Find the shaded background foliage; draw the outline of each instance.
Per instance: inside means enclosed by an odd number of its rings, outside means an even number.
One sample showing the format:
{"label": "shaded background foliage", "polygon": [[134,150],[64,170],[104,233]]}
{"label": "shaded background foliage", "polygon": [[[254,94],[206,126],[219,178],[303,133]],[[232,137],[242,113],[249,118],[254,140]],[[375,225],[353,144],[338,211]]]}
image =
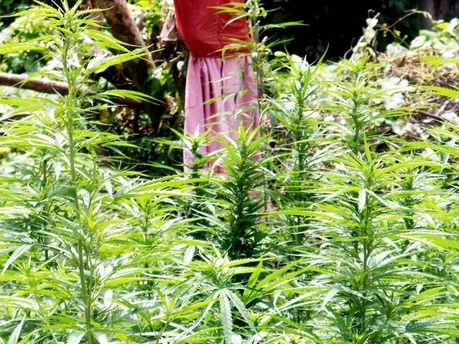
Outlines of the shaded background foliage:
{"label": "shaded background foliage", "polygon": [[[356,0],[346,1],[332,0],[322,1],[311,6],[300,0],[264,0],[267,10],[273,10],[267,18],[267,22],[273,22],[277,23],[289,21],[300,21],[308,25],[307,27],[291,27],[277,31],[274,36],[280,40],[289,40],[285,48],[290,52],[302,56],[307,55],[310,60],[316,59],[326,53],[327,59],[336,60],[343,57],[361,35],[366,18],[375,16],[379,12],[379,23],[389,26],[395,23],[409,11],[415,9],[429,11],[435,19],[450,19],[459,15],[459,6],[457,1],[426,0]],[[378,49],[383,51],[387,44],[395,40],[404,40],[408,42],[416,36],[421,28],[430,28],[431,22],[419,14],[414,14],[401,21],[391,28],[393,34],[379,35]]]}
{"label": "shaded background foliage", "polygon": [[[286,49],[289,53],[305,56],[311,61],[317,60],[324,55],[326,60],[336,61],[345,56],[362,34],[362,28],[366,26],[365,20],[379,13],[379,29],[382,33],[377,36],[377,50],[383,51],[386,45],[394,40],[409,42],[416,36],[422,27],[427,27],[432,23],[420,14],[413,14],[400,21],[410,9],[429,10],[434,18],[449,18],[458,14],[458,1],[410,0],[370,0],[366,1],[356,0],[347,1],[327,0],[309,7],[301,0],[266,0],[261,2],[268,11],[267,17],[263,19],[265,23],[281,23],[295,21],[302,22],[308,26],[288,26],[284,28],[271,30],[266,33],[271,41],[277,41],[278,45],[274,47],[275,51]],[[151,96],[160,101],[154,110],[154,116],[161,117],[160,128],[156,128],[149,117],[141,110],[124,107],[114,107],[100,114],[96,120],[104,122],[109,125],[112,132],[124,135],[135,147],[125,154],[133,158],[142,170],[151,170],[150,162],[157,162],[162,165],[173,166],[180,169],[181,153],[179,149],[171,149],[157,138],[164,138],[171,141],[177,140],[176,134],[169,129],[182,130],[183,120],[181,113],[184,85],[184,74],[178,69],[178,62],[184,62],[184,46],[177,46],[159,51],[153,51],[153,58],[159,65],[151,77]],[[159,47],[158,40],[164,16],[159,1],[150,1],[151,6],[145,16],[143,32],[145,43],[154,50]],[[8,56],[5,65],[7,69],[2,71],[19,74],[36,72],[44,61],[41,52],[24,52],[20,54]],[[33,4],[33,0],[3,0],[0,4],[0,16],[12,13]],[[113,80],[124,73],[100,75],[117,87],[123,88],[133,86],[123,84],[130,79]],[[0,24],[0,30],[6,27],[15,19],[11,17],[0,17]],[[41,32],[33,31],[23,31],[21,35],[37,35]],[[130,4],[140,4],[145,7],[145,1],[130,0]],[[42,2],[53,5],[53,0],[45,0]],[[68,4],[73,5],[76,1],[70,0]]]}
{"label": "shaded background foliage", "polygon": [[[292,21],[298,21],[308,25],[290,27],[270,32],[270,36],[285,45],[285,49],[292,53],[302,56],[306,55],[312,60],[316,59],[326,53],[327,59],[336,60],[345,55],[362,33],[366,18],[379,14],[380,23],[387,26],[394,24],[410,10],[429,11],[435,19],[443,19],[448,20],[459,15],[459,1],[429,0],[353,0],[349,1],[329,0],[316,3],[312,6],[307,4],[302,0],[266,0],[262,2],[269,13],[266,22],[277,23]],[[408,41],[416,36],[421,28],[427,28],[431,27],[431,22],[420,14],[414,14],[391,27],[392,33],[379,36],[378,48],[383,50],[386,45],[394,40],[404,40]],[[20,7],[33,4],[33,0],[3,0],[0,5],[0,16],[14,12]],[[0,28],[12,20],[7,17],[2,19]],[[44,3],[53,4],[52,0],[45,0]],[[71,6],[76,1],[68,1]],[[131,0],[128,2],[135,3],[139,1]]]}

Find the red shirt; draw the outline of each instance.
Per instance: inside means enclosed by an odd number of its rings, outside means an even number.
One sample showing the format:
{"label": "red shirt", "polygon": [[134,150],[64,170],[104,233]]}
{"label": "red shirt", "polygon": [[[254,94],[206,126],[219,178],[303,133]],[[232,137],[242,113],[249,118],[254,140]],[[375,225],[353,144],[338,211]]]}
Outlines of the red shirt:
{"label": "red shirt", "polygon": [[197,57],[222,57],[222,48],[229,44],[241,44],[241,48],[233,49],[229,49],[225,51],[225,56],[229,56],[248,51],[243,42],[250,42],[247,21],[245,17],[230,21],[235,14],[226,12],[221,9],[213,8],[216,6],[230,6],[231,3],[239,3],[243,4],[245,0],[174,0],[177,28],[185,44],[192,54]]}

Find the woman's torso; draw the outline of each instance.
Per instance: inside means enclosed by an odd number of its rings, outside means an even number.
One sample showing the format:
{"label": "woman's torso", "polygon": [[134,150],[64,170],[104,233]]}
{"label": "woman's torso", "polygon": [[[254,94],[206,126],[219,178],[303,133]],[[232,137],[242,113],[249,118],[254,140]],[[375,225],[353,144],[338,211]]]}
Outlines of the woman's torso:
{"label": "woman's torso", "polygon": [[[231,44],[231,49],[225,50],[225,56],[230,56],[234,54],[247,51],[247,47],[244,46],[244,42],[250,41],[246,18],[244,17],[233,20],[235,14],[216,7],[229,6],[232,4],[243,4],[245,0],[174,0],[177,25],[178,30],[187,47],[192,54],[198,57],[221,57],[223,48]],[[240,47],[234,47],[240,43]],[[244,11],[241,6],[240,11]]]}

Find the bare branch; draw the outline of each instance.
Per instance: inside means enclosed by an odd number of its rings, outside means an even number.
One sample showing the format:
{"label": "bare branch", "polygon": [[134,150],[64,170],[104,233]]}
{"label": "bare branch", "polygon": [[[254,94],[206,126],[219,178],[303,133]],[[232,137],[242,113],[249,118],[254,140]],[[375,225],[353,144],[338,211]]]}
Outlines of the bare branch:
{"label": "bare branch", "polygon": [[[43,79],[35,78],[29,79],[28,75],[23,75],[7,73],[0,73],[0,86],[7,86],[31,90],[42,93],[66,95],[68,94],[68,87],[67,83],[63,82],[59,82]],[[133,109],[144,109],[146,104],[130,99],[117,97],[112,100],[115,104],[122,105],[126,106]]]}
{"label": "bare branch", "polygon": [[42,79],[28,79],[28,76],[24,75],[13,74],[7,73],[0,73],[0,85],[27,89],[32,90],[39,92],[46,93],[57,93],[65,96],[68,92],[68,87],[67,83],[63,82],[59,82]]}

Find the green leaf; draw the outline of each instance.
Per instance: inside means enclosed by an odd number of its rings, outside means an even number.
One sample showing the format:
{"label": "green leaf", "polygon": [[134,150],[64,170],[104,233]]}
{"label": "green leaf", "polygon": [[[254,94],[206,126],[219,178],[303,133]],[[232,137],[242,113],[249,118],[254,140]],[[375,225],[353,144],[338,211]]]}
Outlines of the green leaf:
{"label": "green leaf", "polygon": [[20,323],[16,326],[14,330],[11,334],[9,338],[7,343],[10,344],[15,344],[17,343],[19,338],[22,331],[23,326],[25,321],[25,317],[24,316]]}
{"label": "green leaf", "polygon": [[[327,342],[325,342],[315,335],[311,329],[307,329],[304,325],[298,323],[285,317],[273,314],[271,314],[270,317],[287,325],[289,325],[286,327],[282,326],[281,329],[286,332],[289,333],[298,333],[308,338],[312,338],[314,339],[314,343],[321,343],[325,344]],[[294,331],[297,330],[299,331]]]}
{"label": "green leaf", "polygon": [[0,55],[5,54],[20,52],[27,51],[39,51],[46,50],[44,49],[46,48],[39,44],[28,43],[22,42],[24,43],[16,43],[4,44],[0,46]]}
{"label": "green leaf", "polygon": [[439,95],[452,98],[459,98],[459,90],[442,87],[436,86],[425,86],[426,89],[433,91],[433,93]]}
{"label": "green leaf", "polygon": [[212,327],[210,326],[196,332],[191,335],[177,341],[177,344],[199,343],[200,344],[208,342],[209,343],[213,342],[218,339],[215,334],[220,328],[218,327]]}
{"label": "green leaf", "polygon": [[109,67],[122,64],[126,62],[134,59],[141,58],[144,54],[144,52],[140,50],[135,50],[137,51],[127,53],[110,56],[97,56],[92,59],[88,64],[84,73],[88,76],[94,73],[97,73],[102,71]]}
{"label": "green leaf", "polygon": [[83,33],[94,40],[94,44],[100,47],[105,50],[113,50],[122,51],[127,53],[128,49],[124,45],[123,41],[118,40],[111,35],[99,30],[88,30]]}
{"label": "green leaf", "polygon": [[119,90],[111,90],[100,93],[98,98],[106,98],[115,97],[126,98],[134,100],[140,102],[146,101],[152,103],[157,103],[155,99],[143,93],[137,91],[127,90],[121,90],[117,89]]}
{"label": "green leaf", "polygon": [[[408,238],[411,240],[415,240],[438,248],[447,249],[452,249],[459,250],[459,242],[457,241],[449,240],[442,237],[446,234],[444,233],[431,234],[427,233],[415,233],[411,234],[407,234],[400,236],[404,238]],[[456,238],[456,235],[452,235],[452,237]]]}
{"label": "green leaf", "polygon": [[254,333],[255,335],[257,332],[256,327],[251,319],[248,311],[243,303],[240,299],[235,293],[230,290],[226,290],[225,292],[231,301],[243,318],[244,320],[249,326]]}
{"label": "green leaf", "polygon": [[340,291],[340,289],[338,288],[333,288],[324,296],[322,304],[322,308],[324,308],[327,306],[328,302],[332,300]]}
{"label": "green leaf", "polygon": [[14,263],[14,261],[24,254],[26,252],[30,250],[34,245],[30,244],[26,244],[28,245],[24,245],[17,247],[7,260],[3,269],[2,274],[8,269],[10,265]]}
{"label": "green leaf", "polygon": [[249,291],[253,288],[254,288],[256,282],[257,282],[260,275],[263,269],[263,262],[261,258],[260,259],[260,260],[257,266],[257,267],[252,273],[248,281],[245,289],[243,294],[245,298],[247,295],[248,297]]}
{"label": "green leaf", "polygon": [[438,56],[424,56],[419,60],[423,63],[425,63],[433,66],[437,66],[443,64],[448,64],[450,63],[457,64],[459,63],[459,59],[444,59]]}
{"label": "green leaf", "polygon": [[232,315],[231,311],[230,302],[227,295],[227,290],[224,289],[219,292],[220,315],[220,319],[222,324],[225,341],[228,344],[232,344],[232,332],[233,328]]}
{"label": "green leaf", "polygon": [[84,337],[85,336],[85,332],[83,331],[73,331],[69,336],[67,340],[66,344],[79,344]]}
{"label": "green leaf", "polygon": [[366,204],[367,196],[366,189],[361,189],[359,190],[358,199],[358,208],[359,212],[362,212]]}

